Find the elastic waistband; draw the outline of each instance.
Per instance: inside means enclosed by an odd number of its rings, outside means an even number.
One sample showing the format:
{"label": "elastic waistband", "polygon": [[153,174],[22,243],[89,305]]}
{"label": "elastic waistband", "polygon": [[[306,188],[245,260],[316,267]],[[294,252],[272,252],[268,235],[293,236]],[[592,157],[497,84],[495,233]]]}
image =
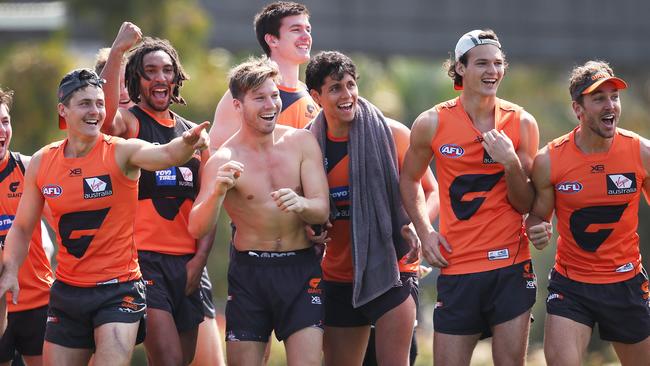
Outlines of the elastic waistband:
{"label": "elastic waistband", "polygon": [[252,250],[240,251],[234,250],[233,260],[238,263],[261,265],[285,265],[299,263],[311,260],[315,260],[316,256],[313,247],[303,249],[283,252],[263,251]]}

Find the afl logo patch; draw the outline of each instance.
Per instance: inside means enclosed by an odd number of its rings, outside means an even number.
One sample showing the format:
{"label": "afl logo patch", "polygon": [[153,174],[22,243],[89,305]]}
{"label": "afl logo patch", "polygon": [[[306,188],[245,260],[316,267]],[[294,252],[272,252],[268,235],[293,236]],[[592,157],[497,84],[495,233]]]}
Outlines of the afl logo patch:
{"label": "afl logo patch", "polygon": [[576,181],[571,181],[573,182],[563,182],[556,185],[556,190],[561,193],[576,193],[582,190],[584,186],[580,183]]}
{"label": "afl logo patch", "polygon": [[62,189],[60,186],[56,185],[49,184],[42,187],[42,191],[43,195],[47,198],[54,198],[59,197],[62,193]]}
{"label": "afl logo patch", "polygon": [[455,144],[445,144],[440,147],[440,153],[446,157],[455,158],[461,157],[464,153],[464,149],[460,146]]}

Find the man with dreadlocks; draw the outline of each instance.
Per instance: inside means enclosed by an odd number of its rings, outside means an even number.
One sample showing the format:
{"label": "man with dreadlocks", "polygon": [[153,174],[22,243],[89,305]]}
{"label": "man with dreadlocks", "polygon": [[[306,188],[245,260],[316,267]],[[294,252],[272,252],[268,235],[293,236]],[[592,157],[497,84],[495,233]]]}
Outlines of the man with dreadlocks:
{"label": "man with dreadlocks", "polygon": [[[199,323],[203,320],[204,316],[198,285],[214,238],[213,232],[198,240],[194,239],[187,231],[188,215],[199,189],[198,185],[199,169],[208,158],[208,151],[198,152],[185,164],[158,171],[142,171],[139,183],[138,205],[136,214],[135,235],[140,265],[147,288],[147,335],[145,343],[149,365],[188,365],[194,357]],[[125,71],[125,80],[130,98],[136,105],[128,109],[121,108],[115,111],[119,97],[119,72],[121,59],[128,50],[140,40],[141,34],[139,28],[132,23],[124,22],[114,42],[102,75],[107,78],[107,117],[114,113],[114,119],[107,118],[102,130],[106,133],[127,138],[135,137],[154,143],[165,144],[195,125],[168,109],[172,103],[186,104],[180,93],[183,82],[189,78],[183,69],[176,51],[169,41],[145,36],[139,45],[130,52]]]}

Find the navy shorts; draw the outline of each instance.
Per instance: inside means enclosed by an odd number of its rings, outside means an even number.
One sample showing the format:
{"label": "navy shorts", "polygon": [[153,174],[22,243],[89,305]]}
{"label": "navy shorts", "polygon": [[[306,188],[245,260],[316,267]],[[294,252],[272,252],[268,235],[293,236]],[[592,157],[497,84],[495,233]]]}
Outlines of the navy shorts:
{"label": "navy shorts", "polygon": [[170,313],[174,319],[176,327],[179,333],[196,328],[204,320],[204,313],[200,289],[187,296],[185,294],[185,286],[187,282],[186,264],[194,255],[169,255],[148,251],[138,251],[141,272],[147,288],[147,306],[152,309],[163,310]]}
{"label": "navy shorts", "polygon": [[68,285],[56,280],[51,289],[45,336],[45,340],[52,343],[71,348],[95,349],[94,334],[95,328],[108,323],[131,323],[140,322],[136,344],[141,343],[144,339],[146,326],[145,322],[146,304],[144,283],[140,280],[121,283],[103,285],[95,287],[79,287]]}
{"label": "navy shorts", "polygon": [[29,356],[38,356],[42,354],[43,343],[44,339],[47,315],[48,305],[38,308],[8,313],[7,328],[4,334],[0,340],[0,362],[4,363],[12,360],[16,351],[22,355]]}
{"label": "navy shorts", "polygon": [[352,307],[352,298],[353,284],[329,281],[323,281],[323,288],[325,296],[325,314],[324,325],[334,327],[356,327],[374,324],[382,316],[387,312],[401,304],[410,296],[412,296],[417,306],[418,300],[418,289],[417,278],[413,273],[406,274],[404,273],[400,275],[401,284],[390,289],[386,292],[373,300],[357,308]]}
{"label": "navy shorts", "polygon": [[535,303],[537,284],[536,276],[533,270],[532,264],[529,260],[514,265],[489,271],[458,275],[439,275],[437,282],[438,295],[433,314],[435,331],[440,333],[456,335],[464,335],[481,334],[483,338],[491,336],[491,327],[513,319],[529,310]]}
{"label": "navy shorts", "polygon": [[216,311],[215,306],[213,301],[212,286],[210,278],[208,272],[207,267],[204,267],[200,281],[200,286],[201,298],[203,307],[204,317],[206,317],[214,319],[216,316]]}
{"label": "navy shorts", "polygon": [[598,323],[600,336],[604,340],[629,344],[638,343],[650,336],[650,304],[648,288],[648,277],[645,269],[629,280],[610,284],[590,284],[571,280],[552,270],[549,276],[550,280],[548,288],[549,294],[546,301],[547,312],[554,315],[564,317],[591,327]]}
{"label": "navy shorts", "polygon": [[273,329],[278,340],[283,341],[295,332],[308,327],[322,327],[322,299],[320,262],[312,247],[300,250],[287,252],[235,251],[232,256],[228,272],[228,299],[226,307],[226,341],[244,341],[267,342]]}

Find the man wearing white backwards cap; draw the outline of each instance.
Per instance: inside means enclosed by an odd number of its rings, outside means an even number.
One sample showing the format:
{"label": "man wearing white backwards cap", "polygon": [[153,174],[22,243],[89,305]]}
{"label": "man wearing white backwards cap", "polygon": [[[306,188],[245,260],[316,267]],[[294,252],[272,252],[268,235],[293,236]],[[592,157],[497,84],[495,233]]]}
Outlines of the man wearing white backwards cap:
{"label": "man wearing white backwards cap", "polygon": [[[439,104],[421,114],[413,124],[410,147],[405,157],[400,179],[400,187],[404,204],[422,242],[423,255],[433,265],[442,269],[437,285],[438,296],[434,312],[434,355],[436,365],[469,365],[473,349],[480,338],[492,336],[493,361],[497,365],[524,365],[530,320],[530,310],[535,301],[536,278],[531,265],[528,241],[523,230],[523,216],[529,212],[534,198],[534,191],[529,179],[529,172],[540,140],[536,120],[519,106],[498,98],[495,94],[508,66],[498,38],[492,30],[474,30],[463,35],[457,43],[453,57],[446,64],[456,90],[462,90],[459,97]],[[427,218],[423,199],[418,183],[434,155],[440,190],[440,232],[435,231]]]}

